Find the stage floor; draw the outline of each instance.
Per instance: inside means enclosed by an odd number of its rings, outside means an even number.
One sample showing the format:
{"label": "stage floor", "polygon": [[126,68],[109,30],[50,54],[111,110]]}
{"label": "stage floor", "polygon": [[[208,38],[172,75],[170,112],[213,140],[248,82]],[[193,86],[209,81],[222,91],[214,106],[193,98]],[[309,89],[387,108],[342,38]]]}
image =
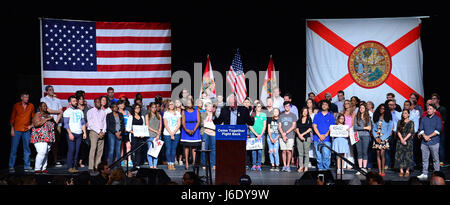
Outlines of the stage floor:
{"label": "stage floor", "polygon": [[[291,167],[292,172],[274,172],[270,171],[270,166],[263,166],[261,171],[255,171],[247,170],[246,173],[251,177],[253,185],[294,185],[296,180],[301,178],[304,173],[298,173],[296,167]],[[159,165],[158,168],[164,170],[167,175],[176,183],[181,184],[181,180],[184,174],[187,170],[185,170],[184,166],[176,166],[176,171],[168,170],[166,165]],[[398,171],[390,169],[386,171],[386,175],[383,179],[390,184],[405,184],[408,180],[408,178],[398,176]],[[356,175],[356,171],[352,170],[345,170],[342,179],[345,184],[356,176],[362,181],[366,180],[364,175]],[[72,175],[67,170],[66,166],[64,165],[60,167],[49,167],[48,170],[49,171],[48,175]],[[23,167],[18,166],[16,169],[15,175],[34,175],[34,173],[27,173],[23,171]],[[331,171],[337,185],[339,180],[341,180],[341,175],[336,175],[336,169],[331,167]],[[450,167],[441,167],[441,171],[447,176],[447,180],[450,176]],[[414,170],[410,176],[417,176],[421,174],[421,170]],[[205,170],[200,169],[200,176],[205,176]],[[8,170],[6,169],[0,171],[3,174],[9,174]],[[215,181],[215,171],[212,170],[213,184]],[[87,167],[79,168],[80,171],[88,171]],[[140,167],[143,168],[148,168],[147,164]],[[315,168],[310,168],[309,171],[315,171]],[[189,171],[193,171],[193,167],[191,166]]]}

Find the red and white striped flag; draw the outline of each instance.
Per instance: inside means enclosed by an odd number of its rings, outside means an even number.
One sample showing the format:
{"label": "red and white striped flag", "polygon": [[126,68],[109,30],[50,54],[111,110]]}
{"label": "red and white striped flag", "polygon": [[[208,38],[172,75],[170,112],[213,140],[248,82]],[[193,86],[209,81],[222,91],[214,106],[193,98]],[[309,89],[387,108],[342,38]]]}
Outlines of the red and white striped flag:
{"label": "red and white striped flag", "polygon": [[238,104],[243,104],[243,102],[247,96],[246,84],[245,79],[245,75],[243,71],[243,68],[241,58],[239,53],[239,49],[238,49],[233,60],[229,70],[227,73],[227,81],[231,88],[233,93],[236,95]]}
{"label": "red and white striped flag", "polygon": [[171,31],[169,23],[118,22],[102,22],[42,19],[41,23],[42,53],[42,84],[43,96],[45,85],[53,85],[58,98],[66,105],[68,97],[78,90],[84,90],[86,99],[89,103],[95,98],[105,95],[108,87],[114,87],[116,98],[121,95],[125,95],[132,101],[137,93],[142,93],[144,104],[152,101],[155,96],[159,94],[163,97],[171,97]]}

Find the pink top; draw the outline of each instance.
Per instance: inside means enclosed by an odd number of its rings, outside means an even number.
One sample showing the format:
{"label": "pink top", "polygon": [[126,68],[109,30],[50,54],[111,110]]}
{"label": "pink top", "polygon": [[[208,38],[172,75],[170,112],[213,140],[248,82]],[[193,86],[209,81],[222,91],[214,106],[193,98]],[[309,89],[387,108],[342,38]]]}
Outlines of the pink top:
{"label": "pink top", "polygon": [[348,125],[349,128],[352,127],[352,121],[353,119],[351,115],[344,115],[345,117],[345,124]]}

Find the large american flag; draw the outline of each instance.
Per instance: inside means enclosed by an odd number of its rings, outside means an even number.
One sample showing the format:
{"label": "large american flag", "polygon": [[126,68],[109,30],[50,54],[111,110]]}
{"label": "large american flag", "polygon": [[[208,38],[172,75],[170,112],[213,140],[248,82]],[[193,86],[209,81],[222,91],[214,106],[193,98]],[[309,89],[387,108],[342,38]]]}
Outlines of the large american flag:
{"label": "large american flag", "polygon": [[42,63],[42,91],[44,95],[46,85],[53,85],[58,98],[67,105],[67,98],[78,90],[84,90],[86,99],[89,103],[94,99],[106,94],[108,87],[114,87],[116,99],[121,95],[125,95],[132,101],[137,93],[141,93],[144,99],[144,103],[149,103],[158,93],[163,97],[171,97],[171,31],[169,23],[116,22],[102,22],[67,20],[41,19]]}
{"label": "large american flag", "polygon": [[243,102],[247,96],[245,77],[243,70],[242,63],[239,51],[239,49],[238,49],[235,55],[229,70],[227,73],[227,82],[230,86],[232,91],[236,96],[237,97],[237,101],[239,104],[243,104]]}

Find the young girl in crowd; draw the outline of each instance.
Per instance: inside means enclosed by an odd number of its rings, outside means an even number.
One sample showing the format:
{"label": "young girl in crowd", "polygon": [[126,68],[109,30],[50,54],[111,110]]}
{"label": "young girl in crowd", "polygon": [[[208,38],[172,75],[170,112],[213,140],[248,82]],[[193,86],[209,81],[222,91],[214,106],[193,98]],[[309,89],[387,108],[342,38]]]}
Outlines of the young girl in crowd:
{"label": "young girl in crowd", "polygon": [[[154,146],[153,142],[156,138],[156,141],[160,139],[162,126],[161,120],[161,116],[159,112],[157,112],[156,107],[156,103],[151,101],[150,106],[150,110],[146,116],[146,125],[148,126],[150,137],[147,142],[148,144],[148,148],[150,149],[152,145]],[[150,168],[157,168],[158,159],[157,157],[153,157],[147,154],[147,158],[149,165]]]}
{"label": "young girl in crowd", "polygon": [[[206,112],[202,113],[201,114],[201,129],[202,139],[205,143],[205,145],[204,149],[207,150],[211,150],[210,155],[210,166],[212,166],[212,169],[215,170],[215,162],[216,150],[215,129],[215,125],[213,121],[215,117],[213,110],[213,105],[210,101],[205,103],[205,108]],[[202,151],[201,157],[201,161],[203,165],[202,169],[206,169],[205,164],[206,166],[206,160],[205,155],[207,155],[203,152]]]}
{"label": "young girl in crowd", "polygon": [[[176,152],[176,156],[174,164],[182,166],[183,164],[183,150],[181,146],[177,146]],[[176,112],[177,112],[181,113],[184,109],[184,105],[183,107],[182,101],[178,100],[175,100],[175,104]]]}
{"label": "young girl in crowd", "polygon": [[[343,167],[342,165],[343,161],[341,158],[342,156],[343,158],[345,154],[350,152],[348,144],[349,144],[348,139],[347,137],[334,137],[332,145],[332,149],[336,151],[341,157],[337,157],[337,174],[341,174],[341,171],[343,175],[343,170],[341,170]],[[336,125],[346,125],[346,119],[344,115],[342,114],[338,114],[337,117],[336,121]]]}
{"label": "young girl in crowd", "polygon": [[[344,103],[344,108],[342,112],[345,118],[345,124],[350,128],[354,125],[353,121],[355,113],[355,111],[352,107],[352,105],[351,101],[347,100],[345,100]],[[354,157],[353,146],[351,145],[349,140],[347,140],[348,142],[349,152],[344,155],[350,162],[354,163]],[[343,167],[341,168],[347,168],[347,170],[351,170],[352,168],[352,166],[351,165],[346,163],[347,162],[343,162]]]}
{"label": "young girl in crowd", "polygon": [[273,108],[273,117],[269,119],[267,143],[269,148],[269,153],[270,161],[272,166],[270,170],[271,171],[279,171],[278,167],[280,163],[279,160],[279,151],[278,153],[279,147],[279,142],[280,136],[278,130],[278,122],[280,114],[280,110],[277,108]]}
{"label": "young girl in crowd", "polygon": [[[126,109],[126,104],[124,100],[119,100],[117,104],[118,104],[119,112],[120,113],[123,115],[124,119],[124,122],[125,128],[129,120],[132,120],[130,112]],[[126,130],[126,131],[122,133],[122,140],[123,144],[121,154],[121,156],[131,150],[130,135],[129,130]],[[133,164],[131,160],[131,156],[132,155],[128,156],[128,167],[133,167]],[[121,163],[121,166],[127,166],[125,165],[125,161],[124,159]]]}
{"label": "young girl in crowd", "polygon": [[[360,168],[367,172],[368,152],[368,148],[370,140],[370,131],[372,128],[372,121],[369,114],[366,103],[360,103],[359,108],[354,121],[354,131],[358,133],[359,140],[356,144],[356,146],[358,154],[358,164]],[[357,174],[361,174],[358,171]]]}
{"label": "young girl in crowd", "polygon": [[[136,150],[133,156],[133,163],[134,167],[139,168],[144,162],[146,157],[146,153],[147,153],[145,148],[137,149],[137,151],[136,148],[143,143],[145,143],[148,139],[148,137],[144,136],[136,135],[132,129],[131,131],[130,131],[132,135],[131,146],[132,144],[132,149]],[[146,123],[145,118],[142,114],[142,110],[141,105],[135,103],[132,107],[132,117],[133,115],[132,121],[132,125],[143,125],[147,127],[145,123]]]}
{"label": "young girl in crowd", "polygon": [[[265,129],[266,131],[266,125],[267,117],[265,113],[261,112],[262,106],[261,102],[260,104],[258,101],[255,107],[255,118],[254,116],[255,121],[253,126],[249,126],[250,134],[250,138],[257,138],[257,140],[263,140],[264,134]],[[261,171],[262,150],[252,150],[252,162],[253,166],[252,166],[251,170],[256,171],[254,170]]]}
{"label": "young girl in crowd", "polygon": [[309,158],[309,154],[311,142],[312,124],[312,120],[309,115],[308,109],[309,108],[305,107],[301,109],[300,113],[300,117],[297,122],[297,127],[295,131],[296,132],[298,137],[296,138],[299,157],[298,159],[299,163],[299,167],[298,172],[308,171]]}
{"label": "young girl in crowd", "polygon": [[377,154],[377,161],[379,173],[381,176],[385,176],[385,150],[390,148],[389,147],[388,139],[392,132],[393,124],[391,112],[387,111],[384,104],[380,104],[377,108],[374,114],[373,119],[374,124],[373,129],[373,135],[375,139],[372,148],[376,150]]}
{"label": "young girl in crowd", "polygon": [[181,117],[180,113],[176,111],[174,104],[174,102],[169,100],[168,103],[167,111],[165,111],[163,115],[164,125],[164,130],[163,134],[164,138],[166,154],[167,161],[169,170],[175,170],[174,162],[175,158],[176,150],[178,143],[180,139],[180,135]]}

